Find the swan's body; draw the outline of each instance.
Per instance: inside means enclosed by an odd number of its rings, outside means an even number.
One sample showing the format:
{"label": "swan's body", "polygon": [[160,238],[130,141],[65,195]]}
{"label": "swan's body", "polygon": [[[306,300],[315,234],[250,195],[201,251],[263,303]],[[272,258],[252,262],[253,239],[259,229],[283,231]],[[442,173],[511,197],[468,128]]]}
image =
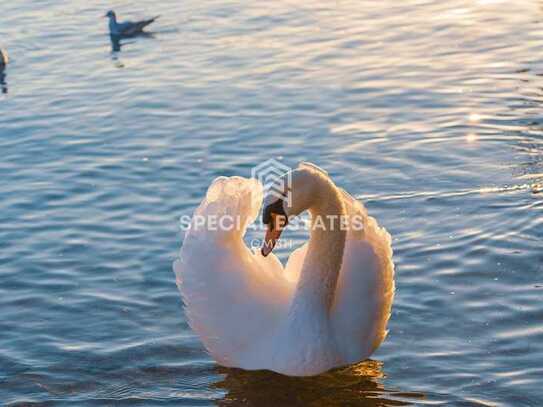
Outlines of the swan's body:
{"label": "swan's body", "polygon": [[180,257],[174,265],[178,285],[183,297],[190,325],[199,335],[204,345],[214,359],[222,365],[247,369],[267,369],[289,375],[303,376],[319,374],[332,368],[353,363],[367,358],[378,347],[385,337],[394,294],[392,252],[389,234],[368,215],[362,204],[335,186],[326,174],[312,166],[304,165],[293,172],[292,198],[293,206],[287,208],[288,215],[298,214],[307,208],[314,219],[321,215],[357,215],[363,220],[363,230],[312,230],[309,242],[292,252],[285,269],[273,253],[267,257],[251,251],[243,241],[246,226],[256,218],[262,202],[262,187],[257,181],[238,177],[216,179],[210,187],[205,198],[195,212],[198,217],[239,216],[240,228],[217,230],[193,225],[186,235]]}

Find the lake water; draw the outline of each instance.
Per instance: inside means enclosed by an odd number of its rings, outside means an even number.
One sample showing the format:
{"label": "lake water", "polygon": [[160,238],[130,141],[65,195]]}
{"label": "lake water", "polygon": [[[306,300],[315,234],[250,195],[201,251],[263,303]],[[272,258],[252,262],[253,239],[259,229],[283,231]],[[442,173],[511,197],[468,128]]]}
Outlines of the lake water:
{"label": "lake water", "polygon": [[[0,401],[7,405],[211,405],[397,405],[543,406],[543,3],[536,1],[457,0],[267,2],[167,0],[158,2],[41,0],[4,2],[0,27],[0,44],[11,56],[0,98]],[[181,244],[178,217],[192,212],[213,179],[220,175],[250,176],[252,166],[273,157],[290,166],[307,159],[327,169],[337,184],[359,197],[393,237],[397,292],[387,340],[369,361],[314,378],[297,379],[266,372],[245,372],[216,366],[186,323],[171,266]],[[103,14],[114,5],[121,19],[161,14],[152,37],[125,41],[119,51],[112,51]],[[288,231],[287,235],[301,244],[303,237]]]}

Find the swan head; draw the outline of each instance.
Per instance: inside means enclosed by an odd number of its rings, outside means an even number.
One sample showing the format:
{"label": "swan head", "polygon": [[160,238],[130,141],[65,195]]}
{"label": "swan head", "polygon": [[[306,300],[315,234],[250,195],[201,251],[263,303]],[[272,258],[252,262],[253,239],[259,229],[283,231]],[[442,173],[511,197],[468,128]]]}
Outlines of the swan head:
{"label": "swan head", "polygon": [[271,188],[263,203],[262,221],[267,227],[264,243],[261,249],[261,254],[266,257],[273,249],[282,232],[289,222],[289,220],[307,210],[315,207],[326,201],[326,197],[322,197],[324,191],[328,190],[323,185],[332,183],[327,174],[315,165],[307,163],[302,163],[297,169],[290,171],[282,176],[275,182],[275,186]]}
{"label": "swan head", "polygon": [[273,199],[268,199],[268,196],[265,201],[263,212],[263,223],[267,225],[267,228],[264,243],[261,249],[261,254],[265,257],[272,251],[283,230],[288,224],[288,216],[285,207],[285,199],[280,197]]}

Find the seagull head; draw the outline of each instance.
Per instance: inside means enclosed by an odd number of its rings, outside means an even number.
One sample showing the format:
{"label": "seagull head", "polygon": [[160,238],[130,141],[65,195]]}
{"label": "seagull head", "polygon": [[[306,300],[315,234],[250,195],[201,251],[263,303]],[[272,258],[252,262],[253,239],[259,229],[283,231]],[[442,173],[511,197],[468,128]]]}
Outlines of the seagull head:
{"label": "seagull head", "polygon": [[115,18],[115,12],[113,10],[109,10],[104,16],[105,17],[111,18]]}

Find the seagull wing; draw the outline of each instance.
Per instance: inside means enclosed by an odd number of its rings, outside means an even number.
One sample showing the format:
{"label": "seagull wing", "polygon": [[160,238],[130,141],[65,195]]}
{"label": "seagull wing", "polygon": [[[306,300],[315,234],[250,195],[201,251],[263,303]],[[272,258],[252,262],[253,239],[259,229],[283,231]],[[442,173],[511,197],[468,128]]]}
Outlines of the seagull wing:
{"label": "seagull wing", "polygon": [[137,34],[142,32],[144,28],[154,22],[158,17],[158,16],[153,17],[153,18],[136,22],[125,22],[119,25],[120,31],[122,35],[126,35],[128,36]]}

